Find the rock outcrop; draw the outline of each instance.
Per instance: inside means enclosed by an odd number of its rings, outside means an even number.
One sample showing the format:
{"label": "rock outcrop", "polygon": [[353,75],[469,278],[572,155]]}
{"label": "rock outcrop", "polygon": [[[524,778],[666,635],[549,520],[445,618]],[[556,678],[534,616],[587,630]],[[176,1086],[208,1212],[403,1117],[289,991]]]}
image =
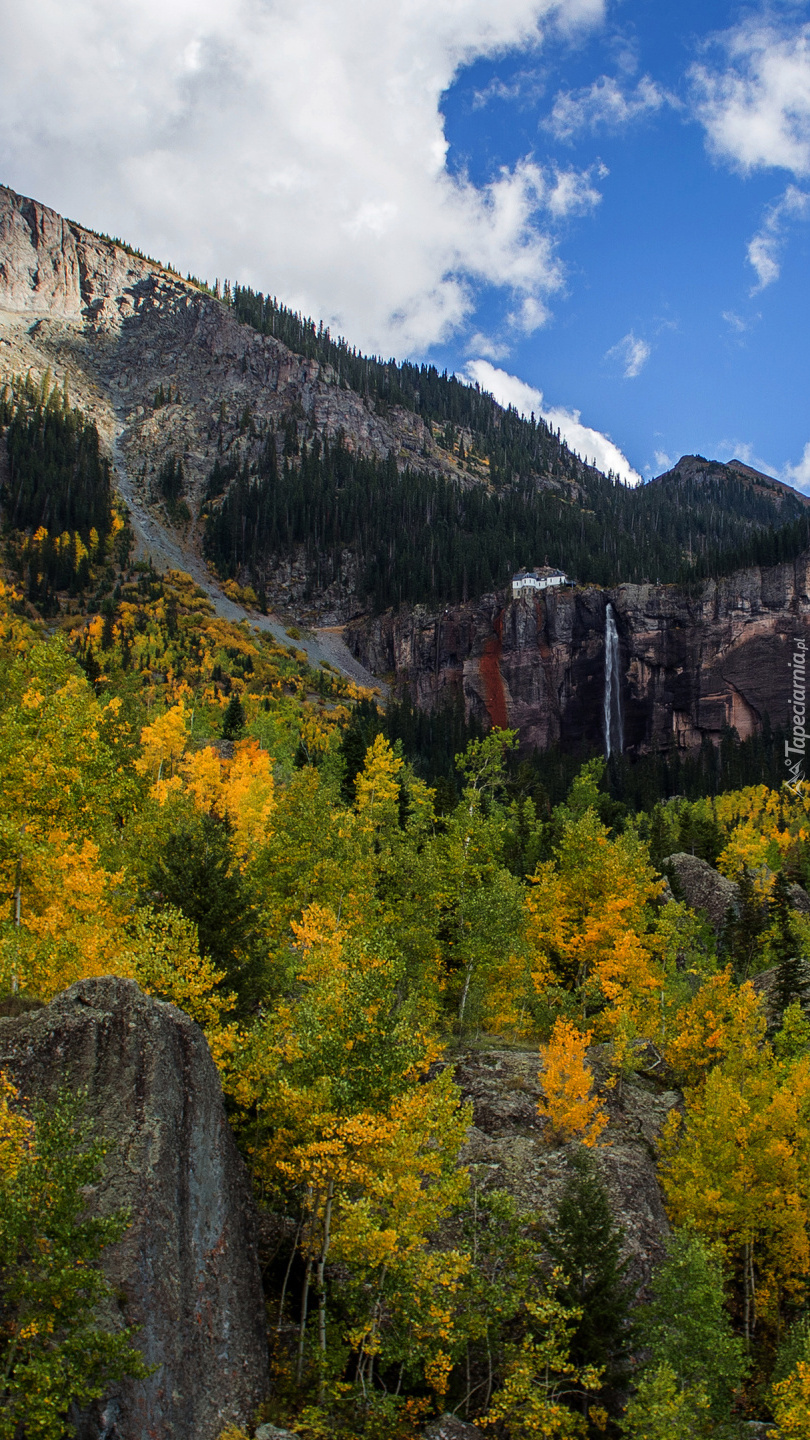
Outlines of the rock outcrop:
{"label": "rock outcrop", "polygon": [[218,1075],[201,1030],[176,1007],[146,997],[132,981],[109,978],[79,982],[44,1008],[18,1018],[0,1020],[0,1064],[26,1098],[47,1098],[61,1088],[87,1091],[86,1113],[111,1146],[104,1175],[91,1202],[104,1213],[126,1206],[133,1220],[123,1239],[104,1254],[104,1269],[122,1298],[126,1323],[140,1326],[137,1342],[154,1373],[147,1381],[124,1381],[77,1423],[80,1440],[214,1440],[228,1422],[246,1425],[267,1390],[268,1368],[263,1296],[256,1252],[253,1211],[247,1177],[225,1117]]}
{"label": "rock outcrop", "polygon": [[[46,369],[94,421],[114,458],[117,484],[146,540],[151,541],[154,527],[171,529],[153,494],[150,477],[170,455],[182,460],[188,502],[195,517],[215,459],[251,462],[265,445],[267,424],[291,423],[329,437],[342,433],[349,448],[381,459],[393,453],[401,465],[411,463],[464,480],[463,471],[434,441],[430,430],[416,414],[393,405],[383,417],[359,394],[347,388],[332,368],[296,354],[279,341],[240,323],[229,308],[204,289],[114,241],[99,236],[41,204],[0,185],[0,382],[14,374],[42,376]],[[273,604],[296,603],[310,587],[310,576],[289,555],[268,578],[267,594]],[[350,578],[317,608],[326,624],[357,611]],[[171,532],[174,544],[198,559],[201,536],[196,517],[185,534]],[[159,388],[172,403],[154,405]],[[182,555],[171,563],[193,567]]]}
{"label": "rock outcrop", "polygon": [[678,852],[669,856],[665,862],[665,870],[672,877],[680,897],[695,912],[704,915],[718,937],[722,931],[730,913],[736,916],[739,912],[740,894],[739,885],[721,874],[705,860],[685,852]]}
{"label": "rock outcrop", "polygon": [[[473,1182],[488,1188],[494,1185],[509,1191],[524,1212],[538,1212],[548,1220],[554,1216],[570,1167],[571,1146],[551,1145],[536,1105],[541,1095],[538,1052],[488,1048],[461,1055],[454,1071],[464,1097],[473,1103],[473,1123],[461,1158],[470,1168]],[[656,1170],[657,1142],[663,1121],[681,1097],[641,1077],[618,1092],[602,1089],[610,1120],[593,1155],[610,1197],[614,1217],[623,1230],[629,1277],[638,1289],[646,1285],[653,1267],[664,1257],[663,1241],[669,1230]],[[600,1072],[599,1049],[595,1047],[590,1056],[598,1079],[606,1079]]]}
{"label": "rock outcrop", "polygon": [[791,717],[792,657],[795,640],[810,636],[810,552],[793,563],[747,569],[697,588],[627,584],[605,592],[597,587],[563,588],[515,600],[503,593],[484,596],[479,602],[431,613],[422,609],[352,622],[345,632],[351,650],[370,671],[386,675],[420,707],[430,710],[462,695],[466,713],[484,723],[518,728],[523,747],[544,749],[557,742],[569,749],[602,746],[606,605],[612,603],[619,635],[624,749],[637,754],[671,749],[695,751],[706,737],[716,741],[729,726],[744,739],[760,731],[767,718],[774,729],[787,729]]}

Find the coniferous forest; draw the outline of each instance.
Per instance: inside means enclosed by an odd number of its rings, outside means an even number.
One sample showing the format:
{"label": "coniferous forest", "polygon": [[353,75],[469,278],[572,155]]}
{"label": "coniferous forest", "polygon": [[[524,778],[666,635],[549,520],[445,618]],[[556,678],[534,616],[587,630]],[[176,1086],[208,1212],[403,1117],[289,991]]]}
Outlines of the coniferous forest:
{"label": "coniferous forest", "polygon": [[[490,398],[444,377],[435,377],[439,393],[466,391],[476,423],[474,402],[491,423],[469,435],[467,455],[486,461],[486,483],[470,462],[470,482],[463,484],[436,473],[355,454],[339,436],[330,443],[294,417],[262,437],[255,459],[217,460],[210,474],[205,501],[205,553],[224,577],[248,580],[260,590],[277,562],[303,550],[313,593],[327,587],[340,575],[347,550],[358,560],[358,599],[377,610],[417,603],[454,603],[502,588],[518,568],[545,562],[559,566],[581,583],[686,582],[729,573],[748,564],[771,564],[795,558],[810,543],[810,516],[801,500],[775,488],[772,497],[734,478],[631,489],[580,462],[544,425],[498,409]],[[449,451],[465,456],[462,434],[450,421],[441,436]]]}
{"label": "coniferous forest", "polygon": [[[312,1440],[412,1440],[448,1411],[498,1440],[740,1438],[766,1420],[779,1440],[806,1436],[810,1403],[810,901],[810,789],[779,783],[784,737],[773,733],[645,760],[519,753],[513,731],[481,732],[453,707],[432,716],[361,690],[290,643],[220,618],[189,576],[132,562],[131,536],[93,425],[48,378],[7,388],[2,408],[4,557],[0,610],[0,1014],[41,1007],[79,978],[118,974],[187,1011],[205,1031],[261,1214],[277,1238],[262,1260],[274,1387],[259,1420]],[[290,426],[267,434],[255,470],[217,465],[209,483],[207,546],[221,573],[262,575],[263,556],[308,546],[317,585],[352,545],[363,560],[364,592],[376,606],[475,594],[542,552],[582,578],[691,575],[762,547],[786,555],[806,541],[803,518],[744,487],[632,493],[593,472],[576,471],[587,506],[514,474],[493,486],[469,487],[360,457]],[[38,1111],[0,1075],[0,1440],[71,1435],[70,1404],[87,1404],[119,1375],[144,1376],[137,1330],[110,1330],[111,1291],[98,1264],[132,1217],[92,1220],[85,1204],[111,1161],[74,1095]],[[469,1158],[473,1108],[462,1083],[465,1067],[508,1076],[497,1103],[519,1103],[521,1129],[509,1170]],[[637,1136],[667,1217],[642,1271],[607,1181]],[[736,898],[712,917],[683,885],[691,863]],[[519,1184],[528,1147],[562,1178],[532,1204]],[[540,462],[550,434],[508,415],[502,423]],[[155,480],[166,504],[182,504],[185,475],[173,459]]]}

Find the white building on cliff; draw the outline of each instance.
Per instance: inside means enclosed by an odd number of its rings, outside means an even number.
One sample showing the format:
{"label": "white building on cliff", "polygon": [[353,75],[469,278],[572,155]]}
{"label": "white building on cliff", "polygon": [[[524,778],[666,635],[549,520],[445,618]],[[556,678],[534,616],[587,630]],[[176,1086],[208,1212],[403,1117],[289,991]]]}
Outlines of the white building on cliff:
{"label": "white building on cliff", "polygon": [[569,583],[567,575],[561,570],[552,567],[544,566],[531,571],[521,570],[512,578],[512,593],[514,599],[534,592],[538,592]]}

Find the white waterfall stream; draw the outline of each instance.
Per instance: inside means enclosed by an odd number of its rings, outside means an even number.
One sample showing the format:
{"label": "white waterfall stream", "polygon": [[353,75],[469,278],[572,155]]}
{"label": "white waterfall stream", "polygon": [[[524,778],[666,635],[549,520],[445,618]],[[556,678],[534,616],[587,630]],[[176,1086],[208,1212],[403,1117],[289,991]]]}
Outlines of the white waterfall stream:
{"label": "white waterfall stream", "polygon": [[623,750],[623,724],[621,700],[621,681],[618,633],[612,604],[608,603],[606,609],[605,632],[605,674],[603,711],[604,717],[605,755],[608,760],[614,751],[621,754]]}

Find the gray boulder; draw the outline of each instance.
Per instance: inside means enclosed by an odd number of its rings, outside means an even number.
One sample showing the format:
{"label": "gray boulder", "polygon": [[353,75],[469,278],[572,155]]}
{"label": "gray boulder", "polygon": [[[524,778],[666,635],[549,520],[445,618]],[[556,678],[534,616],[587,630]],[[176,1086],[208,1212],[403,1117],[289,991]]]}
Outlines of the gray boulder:
{"label": "gray boulder", "polygon": [[108,978],[80,981],[42,1010],[0,1021],[0,1064],[27,1099],[47,1098],[60,1088],[87,1089],[87,1115],[111,1145],[103,1177],[91,1202],[104,1213],[126,1206],[133,1222],[121,1241],[104,1253],[104,1271],[121,1296],[120,1322],[140,1326],[137,1342],[154,1373],[146,1381],[125,1381],[75,1422],[80,1440],[152,1440],[157,1434],[179,1440],[215,1440],[226,1423],[247,1424],[268,1390],[268,1365],[264,1309],[249,1183],[225,1116],[219,1078],[201,1029],[176,1007],[146,997],[133,981]]}
{"label": "gray boulder", "polygon": [[424,1440],[484,1440],[484,1433],[478,1426],[460,1419],[452,1413],[445,1413],[426,1427],[423,1433]]}
{"label": "gray boulder", "polygon": [[739,886],[722,875],[707,862],[687,853],[679,852],[669,856],[664,863],[666,870],[673,876],[686,904],[695,911],[704,913],[716,934],[720,934],[730,908],[737,914],[739,907]]}

